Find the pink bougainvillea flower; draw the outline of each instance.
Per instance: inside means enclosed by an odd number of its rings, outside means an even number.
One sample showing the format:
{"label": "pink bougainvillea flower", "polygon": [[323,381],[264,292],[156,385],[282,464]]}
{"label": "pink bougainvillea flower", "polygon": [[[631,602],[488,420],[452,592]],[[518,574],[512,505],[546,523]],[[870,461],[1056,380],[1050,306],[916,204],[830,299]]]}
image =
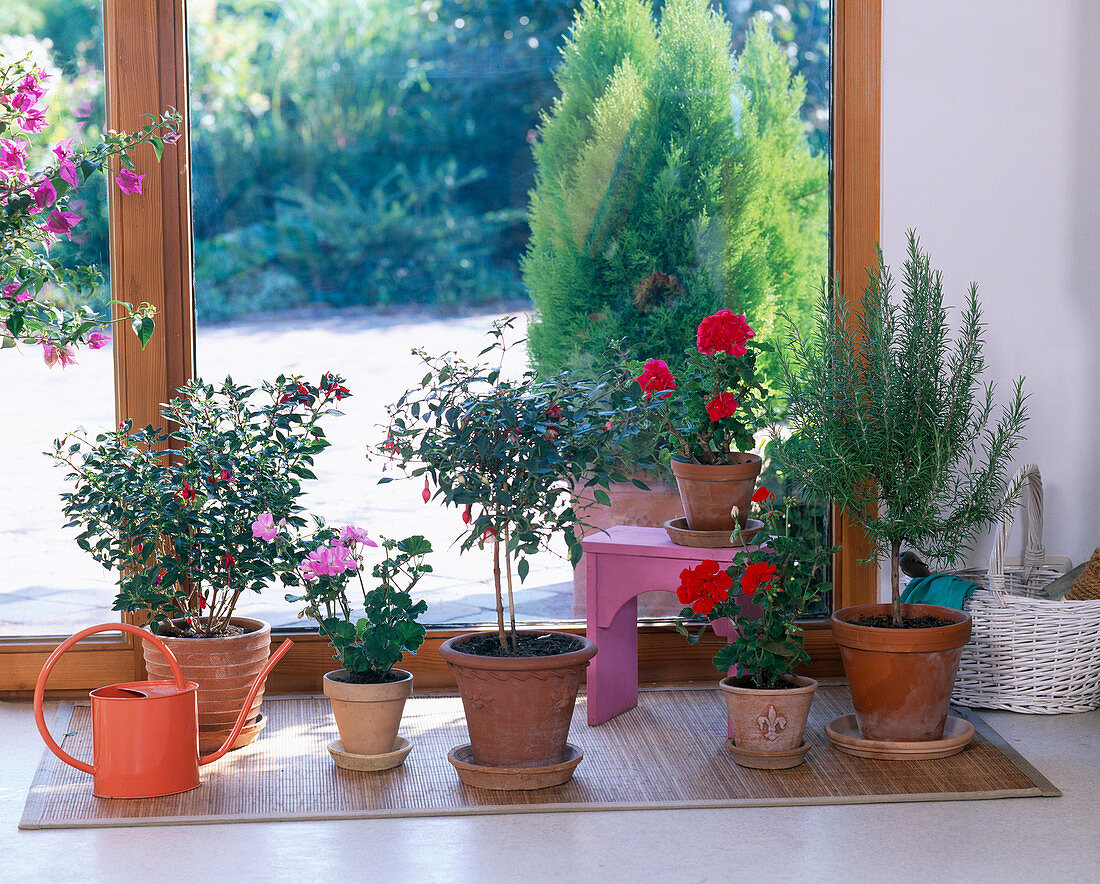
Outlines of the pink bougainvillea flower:
{"label": "pink bougainvillea flower", "polygon": [[1,294],[5,297],[13,298],[18,304],[30,300],[32,294],[26,290],[20,292],[19,289],[22,284],[18,282],[14,282],[3,286]]}
{"label": "pink bougainvillea flower", "polygon": [[17,139],[6,139],[0,138],[0,170],[25,170],[25,157],[29,142]]}
{"label": "pink bougainvillea flower", "polygon": [[45,115],[45,111],[49,108],[31,108],[26,111],[20,123],[21,128],[26,132],[33,133],[39,133],[45,130],[48,126]]}
{"label": "pink bougainvillea flower", "polygon": [[89,349],[96,350],[106,347],[112,340],[111,336],[105,334],[99,331],[93,331],[86,337],[86,343]]}
{"label": "pink bougainvillea flower", "polygon": [[46,341],[42,341],[41,344],[43,348],[43,358],[46,365],[52,368],[56,364],[60,364],[63,369],[70,365],[77,364],[70,351],[65,346],[57,346]]}
{"label": "pink bougainvillea flower", "polygon": [[35,204],[40,208],[47,208],[55,202],[57,198],[57,192],[49,178],[44,178],[40,184],[31,190],[31,194],[34,199]]}
{"label": "pink bougainvillea flower", "polygon": [[743,356],[747,351],[745,345],[749,339],[755,336],[755,331],[748,325],[744,315],[735,315],[729,310],[723,310],[702,320],[697,329],[697,348],[699,352],[706,354],[722,351],[734,356]]}
{"label": "pink bougainvillea flower", "polygon": [[60,160],[58,173],[60,177],[74,187],[76,187],[78,182],[77,180],[76,167],[74,163],[71,159],[66,157]]}
{"label": "pink bougainvillea flower", "polygon": [[270,542],[276,537],[281,527],[285,526],[286,520],[282,518],[276,525],[272,513],[266,512],[259,515],[257,519],[251,525],[253,536]]}
{"label": "pink bougainvillea flower", "polygon": [[344,546],[353,547],[358,544],[373,547],[377,547],[378,544],[370,538],[367,531],[352,525],[347,525],[341,529],[338,535],[338,542]]}
{"label": "pink bougainvillea flower", "polygon": [[68,235],[71,239],[71,232],[74,227],[83,220],[82,216],[70,212],[58,210],[53,210],[50,214],[46,222],[41,228],[51,233],[59,235],[63,234]]}
{"label": "pink bougainvillea flower", "polygon": [[73,156],[73,150],[72,146],[75,138],[70,137],[59,142],[52,150],[52,151],[59,160]]}
{"label": "pink bougainvillea flower", "polygon": [[658,393],[661,398],[668,398],[677,387],[676,381],[664,360],[650,359],[645,363],[642,374],[634,379],[646,393],[644,398],[649,399],[654,393]]}
{"label": "pink bougainvillea flower", "polygon": [[726,417],[732,416],[735,412],[739,404],[733,392],[725,392],[720,394],[707,404],[706,409],[711,420],[716,422]]}
{"label": "pink bougainvillea flower", "polygon": [[128,195],[141,195],[142,191],[142,181],[145,175],[139,175],[127,168],[122,168],[116,175],[116,182],[121,192]]}
{"label": "pink bougainvillea flower", "polygon": [[20,94],[28,96],[32,101],[32,103],[36,102],[44,96],[46,91],[41,84],[51,75],[41,70],[35,70],[26,74],[18,86],[16,91]]}
{"label": "pink bougainvillea flower", "polygon": [[181,130],[177,129],[168,129],[162,134],[162,139],[165,144],[174,144],[178,142],[181,136]]}

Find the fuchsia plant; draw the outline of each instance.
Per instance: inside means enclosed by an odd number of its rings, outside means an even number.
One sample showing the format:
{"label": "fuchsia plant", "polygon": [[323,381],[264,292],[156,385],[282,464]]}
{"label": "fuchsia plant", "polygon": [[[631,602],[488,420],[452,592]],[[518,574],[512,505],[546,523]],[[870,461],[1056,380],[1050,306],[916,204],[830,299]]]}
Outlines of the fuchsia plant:
{"label": "fuchsia plant", "polygon": [[[80,186],[101,171],[111,170],[122,194],[140,196],[144,176],[135,172],[133,157],[136,147],[149,143],[159,161],[166,145],[178,141],[182,116],[172,109],[159,116],[145,115],[153,121],[135,133],[108,131],[102,141],[90,146],[66,137],[52,147],[53,160],[39,169],[28,168],[34,137],[48,130],[44,101],[48,74],[34,66],[29,58],[0,65],[0,350],[23,344],[40,344],[47,366],[75,364],[74,352],[81,344],[98,350],[111,340],[101,329],[114,322],[130,321],[143,347],[152,336],[154,308],[145,302],[136,308],[126,302],[112,302],[119,307],[117,319],[98,315],[89,307],[68,308],[62,301],[89,291],[103,280],[95,267],[66,268],[49,255],[50,246],[62,237],[69,238],[84,218],[70,208],[70,202]],[[116,157],[120,168],[113,170],[109,161]]]}

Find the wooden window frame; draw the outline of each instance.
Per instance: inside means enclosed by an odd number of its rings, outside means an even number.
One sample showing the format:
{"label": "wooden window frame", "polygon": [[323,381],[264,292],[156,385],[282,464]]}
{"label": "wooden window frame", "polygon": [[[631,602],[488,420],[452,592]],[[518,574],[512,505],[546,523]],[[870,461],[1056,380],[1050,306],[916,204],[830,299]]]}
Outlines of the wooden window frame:
{"label": "wooden window frame", "polygon": [[[142,200],[121,200],[116,189],[110,189],[112,297],[134,303],[148,301],[157,307],[157,332],[143,352],[132,335],[120,334],[115,338],[116,417],[144,425],[155,421],[160,406],[195,372],[195,353],[186,34],[186,0],[103,0],[108,128],[133,130],[144,124],[141,114],[175,106],[184,116],[183,136],[158,165],[147,151],[135,158],[139,172],[147,173]],[[857,290],[874,257],[874,243],[879,239],[880,143],[881,0],[834,0],[832,150],[832,258],[842,291]],[[143,676],[142,651],[131,636],[115,641],[99,640],[82,644],[67,654],[50,679],[51,694],[64,695]],[[639,679],[644,683],[713,682],[712,648],[689,645],[668,625],[639,626]],[[869,548],[867,538],[838,511],[834,520],[834,539],[843,546],[835,561],[834,608],[877,601],[876,567],[861,564]],[[322,674],[334,665],[326,642],[314,633],[295,637],[296,646],[268,680],[269,693],[319,691]],[[0,696],[27,696],[56,640],[0,640]],[[419,654],[407,662],[421,688],[454,688],[453,678],[437,652],[442,641],[467,629],[433,629]],[[826,622],[805,623],[806,646],[813,660],[809,672],[825,678],[843,675],[838,652]]]}

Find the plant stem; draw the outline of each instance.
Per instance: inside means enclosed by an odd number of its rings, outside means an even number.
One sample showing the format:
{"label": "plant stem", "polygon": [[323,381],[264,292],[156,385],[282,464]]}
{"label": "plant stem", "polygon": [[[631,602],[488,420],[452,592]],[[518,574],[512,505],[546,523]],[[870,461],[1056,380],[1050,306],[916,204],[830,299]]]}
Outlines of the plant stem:
{"label": "plant stem", "polygon": [[903,626],[903,621],[901,613],[899,578],[899,562],[901,542],[898,538],[891,541],[891,594],[892,618],[894,626],[899,628]]}
{"label": "plant stem", "polygon": [[518,655],[518,640],[516,631],[511,560],[510,555],[510,534],[509,527],[506,523],[504,527],[505,549],[505,571],[507,580],[508,600],[510,624],[510,629],[512,652]]}
{"label": "plant stem", "polygon": [[509,648],[506,640],[503,613],[503,604],[501,582],[500,551],[499,533],[493,537],[493,572],[497,614],[498,636],[501,647],[505,654],[509,653]]}

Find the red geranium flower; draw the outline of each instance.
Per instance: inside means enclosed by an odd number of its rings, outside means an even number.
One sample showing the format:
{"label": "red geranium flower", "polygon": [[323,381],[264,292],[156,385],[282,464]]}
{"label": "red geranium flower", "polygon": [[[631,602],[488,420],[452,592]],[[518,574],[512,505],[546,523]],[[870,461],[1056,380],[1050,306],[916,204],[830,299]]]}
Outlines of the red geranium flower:
{"label": "red geranium flower", "polygon": [[681,573],[677,595],[682,604],[689,605],[696,614],[707,615],[718,602],[727,601],[733,579],[716,561],[706,560],[694,568],[684,569]]}
{"label": "red geranium flower", "polygon": [[645,364],[642,374],[635,379],[646,393],[644,398],[648,399],[655,393],[660,393],[660,398],[668,398],[677,387],[676,381],[664,360],[650,359]]}
{"label": "red geranium flower", "polygon": [[722,351],[734,356],[743,356],[747,351],[745,345],[748,340],[756,335],[754,330],[748,325],[744,315],[735,315],[729,310],[723,310],[702,320],[697,329],[697,348],[699,352],[707,354]]}
{"label": "red geranium flower", "polygon": [[756,490],[751,499],[755,503],[761,504],[775,499],[775,495],[767,488],[762,486]]}
{"label": "red geranium flower", "polygon": [[760,586],[769,584],[775,577],[777,570],[775,565],[764,562],[753,562],[747,566],[741,580],[742,592],[749,596],[755,593]]}
{"label": "red geranium flower", "polygon": [[717,422],[723,418],[733,416],[739,404],[733,392],[725,392],[720,394],[706,406],[707,413],[711,420]]}

